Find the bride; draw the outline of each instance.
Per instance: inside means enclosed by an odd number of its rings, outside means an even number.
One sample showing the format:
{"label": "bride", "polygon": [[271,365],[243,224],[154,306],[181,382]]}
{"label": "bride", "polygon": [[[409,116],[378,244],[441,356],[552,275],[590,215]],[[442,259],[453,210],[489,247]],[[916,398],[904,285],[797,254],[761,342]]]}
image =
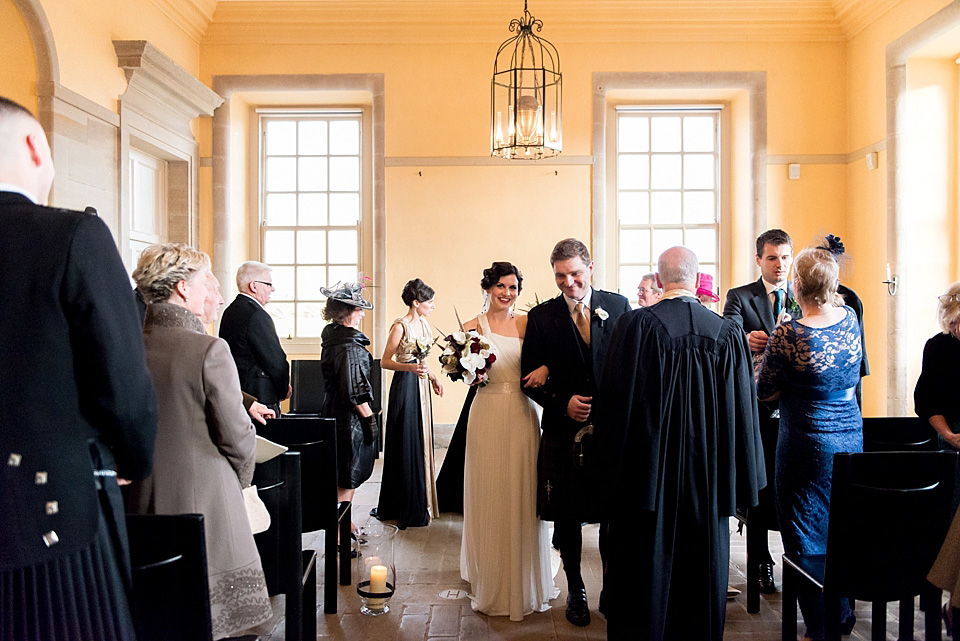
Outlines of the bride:
{"label": "bride", "polygon": [[[497,360],[489,371],[489,383],[478,390],[469,413],[464,474],[464,511],[460,566],[462,578],[471,584],[473,609],[492,616],[508,616],[518,622],[527,614],[550,609],[549,601],[559,595],[553,581],[547,524],[536,515],[537,461],[540,432],[535,406],[521,391],[520,360],[521,346],[526,327],[526,316],[515,316],[512,308],[522,287],[522,276],[517,268],[508,262],[494,262],[490,268],[484,270],[481,284],[489,304],[489,310],[464,324],[464,328],[476,330],[488,338],[497,350]],[[525,384],[543,384],[548,370],[543,367],[528,375]]]}

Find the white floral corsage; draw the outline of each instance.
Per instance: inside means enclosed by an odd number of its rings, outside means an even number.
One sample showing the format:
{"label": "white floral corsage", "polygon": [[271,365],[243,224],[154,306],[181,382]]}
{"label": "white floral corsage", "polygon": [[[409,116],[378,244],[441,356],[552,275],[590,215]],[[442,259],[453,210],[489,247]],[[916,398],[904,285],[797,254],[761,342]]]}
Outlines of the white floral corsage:
{"label": "white floral corsage", "polygon": [[593,313],[602,321],[606,321],[609,317],[609,313],[601,307],[596,307]]}

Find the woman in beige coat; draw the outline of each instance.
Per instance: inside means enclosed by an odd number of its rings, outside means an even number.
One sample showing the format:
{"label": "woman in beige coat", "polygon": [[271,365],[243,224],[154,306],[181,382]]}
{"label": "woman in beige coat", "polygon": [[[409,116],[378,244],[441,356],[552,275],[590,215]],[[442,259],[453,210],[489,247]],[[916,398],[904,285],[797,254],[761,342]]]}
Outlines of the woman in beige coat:
{"label": "woman in beige coat", "polygon": [[143,252],[133,275],[139,291],[149,303],[143,328],[147,359],[157,393],[159,416],[153,473],[144,481],[132,485],[128,505],[132,512],[162,514],[203,513],[214,640],[233,636],[271,618],[272,614],[260,561],[246,513],[241,488],[249,485],[254,471],[255,431],[243,406],[237,370],[226,342],[205,333],[199,317],[203,313],[209,258],[203,253],[179,244],[153,245]]}

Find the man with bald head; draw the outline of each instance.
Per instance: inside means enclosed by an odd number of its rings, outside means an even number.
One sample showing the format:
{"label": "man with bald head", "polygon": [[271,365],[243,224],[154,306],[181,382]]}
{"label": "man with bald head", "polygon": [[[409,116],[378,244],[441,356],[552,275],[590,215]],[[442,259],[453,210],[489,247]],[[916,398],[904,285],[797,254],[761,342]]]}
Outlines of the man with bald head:
{"label": "man with bald head", "polygon": [[[738,506],[755,506],[758,490],[766,484],[757,415],[751,359],[742,327],[706,309],[697,298],[698,260],[687,247],[672,247],[659,256],[657,278],[664,291],[657,304],[629,312],[618,321],[610,341],[606,365],[597,396],[596,424],[604,473],[605,496],[610,497],[607,513],[606,545],[615,550],[631,550],[631,554],[605,556],[601,610],[607,618],[608,639],[695,639],[699,641],[721,641],[723,634],[729,566],[729,518]],[[622,497],[629,497],[635,509],[623,511]]]}
{"label": "man with bald head", "polygon": [[150,474],[156,433],[156,399],[145,361],[141,328],[128,278],[109,229],[96,215],[45,207],[56,172],[44,130],[27,109],[0,96],[0,269],[6,275],[0,313],[0,387],[5,393],[0,409],[0,582],[0,639],[133,639],[134,631],[128,603],[129,578],[126,529],[117,478],[141,479]]}

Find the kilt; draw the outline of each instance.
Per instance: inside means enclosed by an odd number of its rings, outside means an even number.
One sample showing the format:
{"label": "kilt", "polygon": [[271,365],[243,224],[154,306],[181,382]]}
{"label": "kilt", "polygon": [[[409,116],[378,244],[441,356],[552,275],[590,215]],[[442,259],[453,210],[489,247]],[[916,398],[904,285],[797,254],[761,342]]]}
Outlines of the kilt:
{"label": "kilt", "polygon": [[564,417],[542,433],[538,458],[538,482],[537,511],[540,518],[547,521],[566,520],[595,523],[601,521],[602,503],[592,491],[588,471],[575,466],[574,447],[574,438],[584,424],[576,423]]}

